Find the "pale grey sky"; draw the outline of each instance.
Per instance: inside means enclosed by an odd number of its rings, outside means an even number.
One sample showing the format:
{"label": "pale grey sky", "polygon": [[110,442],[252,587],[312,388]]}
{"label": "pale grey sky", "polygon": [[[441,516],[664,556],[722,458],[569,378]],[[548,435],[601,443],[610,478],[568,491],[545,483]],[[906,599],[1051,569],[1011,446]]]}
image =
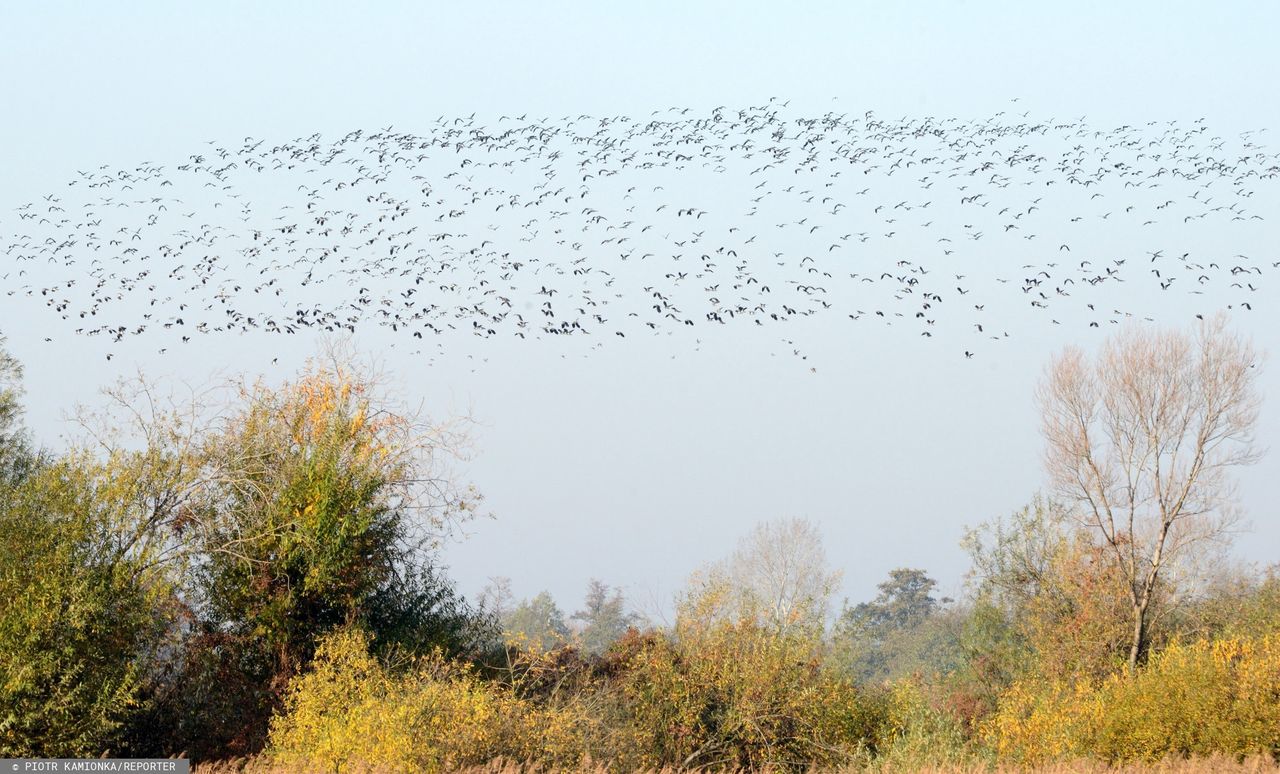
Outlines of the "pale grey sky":
{"label": "pale grey sky", "polygon": [[[391,125],[410,133],[443,115],[648,115],[657,108],[761,105],[774,96],[801,112],[984,118],[1013,109],[1105,127],[1205,118],[1212,131],[1230,139],[1251,128],[1280,132],[1280,101],[1274,100],[1280,8],[1273,4],[939,2],[883,3],[238,3],[201,7],[141,1],[122,9],[44,2],[0,9],[0,101],[8,118],[0,126],[0,234],[14,233],[13,208],[63,186],[81,169],[180,161],[208,140],[285,139]],[[893,566],[925,567],[953,595],[967,564],[957,544],[965,526],[1015,510],[1043,485],[1032,388],[1048,355],[1069,342],[1092,347],[1101,339],[1078,326],[1032,325],[972,362],[900,328],[845,330],[824,321],[803,332],[810,361],[797,362],[777,331],[742,328],[706,335],[696,350],[685,340],[633,340],[603,348],[511,340],[468,342],[430,364],[372,330],[356,338],[436,414],[469,410],[477,420],[476,453],[467,470],[497,518],[470,526],[471,537],[447,551],[453,575],[470,595],[494,575],[512,576],[518,595],[549,589],[566,609],[575,609],[590,576],[626,587],[634,598],[663,605],[692,568],[730,552],[738,536],[759,520],[800,515],[820,525],[849,597],[865,600]],[[198,381],[214,371],[286,374],[312,350],[280,351],[278,340],[206,336],[197,352],[127,347],[108,364],[100,355],[104,342],[59,330],[39,303],[2,297],[0,327],[27,368],[29,421],[45,438],[61,433],[60,410],[135,367]],[[1256,530],[1239,538],[1238,554],[1252,561],[1276,561],[1280,542],[1275,455],[1241,475],[1243,502]],[[1235,318],[1263,349],[1276,353],[1280,328],[1274,289],[1262,288],[1254,314]],[[1280,364],[1264,370],[1263,444],[1280,441]],[[1277,218],[1231,239],[1280,261]],[[1117,257],[1157,249],[1136,239],[1115,245]],[[1188,249],[1211,249],[1217,234],[1199,233]],[[1177,306],[1163,322],[1181,324],[1188,310]]]}

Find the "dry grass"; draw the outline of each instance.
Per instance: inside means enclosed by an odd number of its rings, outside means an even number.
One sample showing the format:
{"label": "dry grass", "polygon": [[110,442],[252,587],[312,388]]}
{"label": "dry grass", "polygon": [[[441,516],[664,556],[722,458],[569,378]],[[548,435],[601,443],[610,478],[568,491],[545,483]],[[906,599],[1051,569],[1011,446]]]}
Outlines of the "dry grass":
{"label": "dry grass", "polygon": [[1023,768],[1005,765],[994,768],[973,767],[943,768],[926,767],[903,772],[903,774],[1275,774],[1280,768],[1274,761],[1266,757],[1254,757],[1241,762],[1225,757],[1185,760],[1172,760],[1155,763],[1112,766],[1096,761],[1083,761],[1053,764],[1032,768]]}
{"label": "dry grass", "polygon": [[[1171,760],[1153,763],[1112,766],[1096,761],[1065,762],[1032,768],[1004,765],[992,768],[983,766],[935,767],[927,766],[836,770],[830,774],[1275,774],[1280,773],[1280,764],[1268,757],[1258,756],[1241,761],[1226,756],[1186,760]],[[260,758],[194,766],[194,774],[297,774],[298,769],[273,767]],[[501,762],[485,766],[461,770],[453,774],[612,774],[605,767],[585,767],[569,770],[548,770]],[[662,769],[642,774],[705,774],[696,770]],[[377,771],[353,765],[344,771],[372,774]]]}

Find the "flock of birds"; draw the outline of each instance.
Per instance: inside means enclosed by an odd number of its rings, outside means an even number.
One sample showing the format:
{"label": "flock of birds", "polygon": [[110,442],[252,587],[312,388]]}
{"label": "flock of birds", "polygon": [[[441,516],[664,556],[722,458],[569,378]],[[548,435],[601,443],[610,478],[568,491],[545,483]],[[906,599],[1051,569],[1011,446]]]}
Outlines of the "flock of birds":
{"label": "flock of birds", "polygon": [[662,335],[704,326],[782,326],[800,318],[828,316],[839,325],[895,324],[927,338],[944,328],[964,333],[964,357],[1018,329],[1014,310],[1045,322],[1099,328],[1157,312],[1161,299],[1176,296],[1199,316],[1217,305],[1248,313],[1279,259],[1263,213],[1280,175],[1280,157],[1261,144],[1261,131],[1217,137],[1203,120],[1096,129],[1083,118],[1038,120],[1003,112],[982,120],[928,117],[884,119],[871,114],[798,115],[776,99],[764,105],[700,112],[678,107],[643,117],[442,117],[418,133],[385,129],[286,141],[213,142],[176,164],[148,162],[88,170],[0,219],[0,289],[9,297],[36,301],[63,322],[39,327],[121,342],[128,337],[157,336],[160,352],[217,332],[256,331],[286,336],[313,330],[340,332],[377,324],[413,342],[460,334],[530,338],[595,336],[597,345],[639,335]]}

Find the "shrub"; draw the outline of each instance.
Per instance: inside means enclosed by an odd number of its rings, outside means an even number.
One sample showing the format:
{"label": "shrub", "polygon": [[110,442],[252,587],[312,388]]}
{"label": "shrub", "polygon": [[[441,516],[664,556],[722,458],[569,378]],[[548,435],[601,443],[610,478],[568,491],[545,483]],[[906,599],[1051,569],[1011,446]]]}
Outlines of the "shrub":
{"label": "shrub", "polygon": [[969,739],[963,717],[951,706],[951,695],[945,695],[939,699],[929,694],[939,689],[913,678],[894,682],[887,694],[886,734],[875,763],[885,771],[914,771],[934,767],[958,767],[976,762],[981,756]]}
{"label": "shrub", "polygon": [[293,681],[285,698],[285,711],[272,721],[270,757],[280,765],[305,769],[349,770],[438,771],[482,763],[500,756],[523,757],[519,744],[510,744],[519,734],[504,733],[507,724],[520,721],[521,708],[515,698],[478,679],[470,670],[435,655],[419,658],[403,674],[395,674],[369,653],[369,636],[357,630],[345,630],[324,638],[319,647],[311,670]]}
{"label": "shrub", "polygon": [[675,639],[655,635],[618,646],[631,649],[615,681],[630,721],[637,758],[624,762],[627,768],[691,767],[742,768],[831,766],[844,764],[877,748],[883,728],[883,708],[860,693],[851,680],[821,666],[817,638],[800,630],[782,633],[754,619],[734,621],[712,618],[693,618],[686,614],[678,624]]}
{"label": "shrub", "polygon": [[1253,639],[1200,640],[1187,645],[1175,643],[1152,657],[1147,665],[1134,675],[1119,673],[1100,681],[1083,681],[1071,686],[1061,682],[1018,682],[1002,696],[1000,708],[985,730],[1001,756],[1029,762],[1091,755],[1111,761],[1154,760],[1169,756],[1249,755],[1266,754],[1280,758],[1280,634]]}
{"label": "shrub", "polygon": [[[512,683],[483,679],[471,665],[448,658],[440,651],[410,657],[402,663],[384,663],[370,653],[371,637],[359,629],[343,629],[322,639],[311,669],[291,682],[283,710],[271,723],[269,758],[284,767],[309,770],[450,771],[503,759],[570,768],[586,761],[586,735],[593,725],[576,693],[563,697],[543,696],[541,702],[521,696]],[[562,655],[539,653],[517,667],[518,680],[543,678]]]}

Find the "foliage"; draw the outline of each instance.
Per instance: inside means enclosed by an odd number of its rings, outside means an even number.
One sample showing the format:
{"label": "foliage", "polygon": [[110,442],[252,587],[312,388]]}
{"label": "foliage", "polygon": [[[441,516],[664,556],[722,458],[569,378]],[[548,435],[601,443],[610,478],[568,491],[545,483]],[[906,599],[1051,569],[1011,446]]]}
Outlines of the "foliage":
{"label": "foliage", "polygon": [[204,395],[192,394],[190,402],[167,399],[141,378],[106,390],[111,408],[100,414],[78,414],[86,437],[60,458],[31,451],[16,430],[19,367],[0,349],[0,594],[7,600],[0,613],[0,742],[13,753],[97,754],[108,748],[150,755],[188,750],[204,755],[242,754],[259,748],[288,678],[309,661],[319,635],[357,620],[373,631],[377,650],[409,654],[443,647],[450,654],[470,650],[483,636],[482,625],[434,563],[432,550],[447,527],[473,513],[478,496],[452,487],[445,462],[464,441],[451,426],[422,424],[375,392],[375,380],[338,358],[310,366],[298,379],[273,390],[260,383],[240,390],[215,425],[205,421]]}
{"label": "foliage", "polygon": [[447,659],[439,650],[391,663],[375,658],[369,650],[370,637],[360,630],[341,629],[323,638],[310,670],[292,681],[283,711],[272,723],[269,757],[276,764],[307,770],[450,771],[499,759],[518,760],[552,766],[575,766],[587,761],[588,733],[596,725],[588,708],[589,691],[557,691],[566,673],[583,673],[569,651],[529,652],[515,656],[507,681],[487,680],[465,662]]}
{"label": "foliage", "polygon": [[322,634],[358,622],[373,632],[378,648],[417,652],[440,646],[452,652],[466,650],[477,637],[471,612],[431,563],[431,547],[448,524],[469,514],[477,499],[473,493],[453,491],[437,465],[455,439],[439,428],[421,427],[378,395],[372,378],[340,362],[311,364],[298,379],[273,389],[259,382],[240,391],[239,405],[202,444],[203,466],[208,481],[206,498],[191,508],[183,528],[191,533],[197,559],[190,586],[197,617],[180,677],[205,704],[185,704],[177,715],[206,719],[178,736],[180,745],[210,745],[241,754],[259,748],[288,680],[307,665]]}
{"label": "foliage", "polygon": [[[890,578],[878,585],[879,596],[872,603],[861,603],[848,610],[848,617],[860,626],[868,628],[904,628],[933,614],[941,603],[931,595],[937,584],[924,570],[900,568],[890,571]],[[942,603],[951,601],[943,598]]]}
{"label": "foliage", "polygon": [[82,756],[115,748],[141,704],[141,690],[152,660],[163,643],[171,589],[164,575],[149,571],[154,557],[130,550],[130,503],[115,470],[78,456],[46,463],[0,494],[0,615],[0,756]]}
{"label": "foliage", "polygon": [[889,731],[885,748],[875,760],[876,766],[887,771],[918,770],[928,767],[946,767],[977,764],[984,759],[983,752],[973,742],[961,719],[948,707],[939,705],[928,684],[916,679],[902,679],[893,684],[889,692],[887,727]]}
{"label": "foliage", "polygon": [[922,570],[895,569],[874,601],[846,607],[830,637],[823,629],[835,581],[813,525],[795,520],[760,525],[727,558],[693,577],[670,628],[640,632],[620,590],[592,580],[583,607],[569,619],[546,591],[517,605],[508,580],[496,578],[475,608],[457,594],[433,551],[450,526],[475,511],[476,493],[454,488],[445,462],[463,440],[448,426],[425,425],[377,392],[375,380],[339,360],[315,364],[283,386],[245,386],[211,424],[201,422],[197,405],[169,411],[145,382],[112,393],[127,422],[86,424],[92,439],[59,456],[35,450],[17,426],[17,365],[0,351],[0,751],[0,755],[188,754],[203,759],[256,753],[270,740],[270,762],[293,769],[444,771],[507,760],[539,769],[752,769],[850,767],[902,770],[1101,758],[1115,762],[1186,756],[1280,756],[1280,580],[1274,570],[1209,576],[1182,556],[1142,581],[1141,640],[1153,655],[1144,665],[1125,668],[1132,651],[1134,574],[1123,558],[1139,546],[1122,530],[1099,536],[1088,515],[1040,498],[1010,517],[980,526],[965,538],[974,566],[968,598],[957,604],[934,597],[935,582]]}
{"label": "foliage", "polygon": [[540,650],[552,650],[568,641],[570,632],[563,612],[556,603],[549,592],[543,591],[531,598],[521,601],[502,622],[502,627],[508,640],[516,640],[535,643]]}
{"label": "foliage", "polygon": [[599,760],[618,770],[668,766],[698,766],[717,769],[835,765],[866,759],[887,739],[888,698],[858,691],[849,680],[823,668],[818,659],[820,641],[794,633],[777,632],[752,619],[735,622],[694,616],[711,608],[689,601],[673,637],[631,631],[608,649],[601,660],[587,660],[572,646],[543,651],[536,640],[509,646],[504,667],[485,672],[435,654],[395,663],[373,657],[368,635],[344,629],[324,639],[312,669],[293,681],[271,734],[273,760],[302,768],[442,770],[508,757],[531,765],[561,767]]}
{"label": "foliage", "polygon": [[20,400],[22,392],[21,386],[23,370],[20,362],[4,349],[5,337],[0,334],[0,455],[3,455],[5,449],[14,439],[18,432],[18,425],[21,412]]}
{"label": "foliage", "polygon": [[1119,672],[1099,681],[1027,680],[1015,683],[1002,698],[1000,708],[985,731],[1001,758],[1033,763],[1047,760],[1094,756],[1110,761],[1155,760],[1168,756],[1244,755],[1263,754],[1280,757],[1280,634],[1256,639],[1199,640],[1186,645],[1175,643],[1154,655],[1135,675]]}
{"label": "foliage", "polygon": [[342,631],[323,639],[311,670],[293,682],[285,701],[285,711],[273,722],[271,730],[271,756],[278,764],[304,769],[346,770],[441,771],[483,762],[500,755],[522,752],[503,747],[502,722],[517,714],[515,698],[492,688],[462,667],[432,655],[415,664],[408,678],[392,674],[368,652],[368,638],[360,632]]}
{"label": "foliage", "polygon": [[656,635],[631,641],[617,682],[638,738],[635,745],[640,757],[626,762],[627,767],[698,766],[717,768],[802,767],[843,763],[876,748],[881,722],[878,705],[864,698],[849,680],[823,668],[819,660],[821,644],[816,632],[795,627],[781,632],[748,609],[736,621],[723,618],[723,597],[733,591],[715,584],[695,587],[683,602],[672,639]]}
{"label": "foliage", "polygon": [[610,592],[609,586],[593,578],[589,583],[582,610],[575,612],[572,618],[583,626],[577,638],[586,653],[600,655],[629,629],[643,624],[643,618],[635,612],[628,611],[621,589],[615,588]]}
{"label": "foliage", "polygon": [[451,656],[465,656],[479,652],[495,634],[496,625],[462,597],[439,565],[424,561],[397,568],[395,578],[375,591],[366,602],[361,619],[365,628],[374,635],[374,651],[416,654],[439,650]]}
{"label": "foliage", "polygon": [[922,570],[900,568],[891,571],[889,579],[878,585],[880,593],[874,601],[845,606],[834,628],[832,639],[832,658],[863,682],[877,682],[906,676],[914,672],[947,671],[959,657],[955,650],[951,621],[938,617],[943,604],[950,603],[951,599],[936,600],[931,593],[937,583]]}
{"label": "foliage", "polygon": [[1201,637],[1259,637],[1280,631],[1280,565],[1274,565],[1261,571],[1254,568],[1243,568],[1216,576],[1208,583],[1200,598],[1180,611],[1174,622],[1180,631],[1192,632]]}
{"label": "foliage", "polygon": [[395,464],[385,465],[388,456],[367,402],[350,383],[336,374],[313,373],[277,392],[260,386],[246,396],[247,407],[214,442],[214,458],[230,485],[205,541],[209,558],[200,579],[210,619],[244,635],[260,639],[286,675],[312,649],[318,632],[345,623],[361,602],[392,577],[399,515],[383,491],[390,481],[406,474]]}
{"label": "foliage", "polygon": [[954,667],[939,678],[939,687],[947,692],[947,702],[952,713],[970,732],[996,709],[1001,694],[1014,680],[1035,668],[1037,656],[1025,639],[1012,624],[1006,612],[981,595],[967,604],[954,608],[952,612],[958,619],[954,627],[955,636],[952,642],[957,654]]}
{"label": "foliage", "polygon": [[[1091,533],[1076,526],[1060,503],[1038,497],[1007,519],[997,519],[967,533],[964,543],[973,561],[971,580],[975,597],[987,616],[1001,617],[1008,632],[1002,636],[1005,647],[967,646],[971,653],[1003,658],[1001,663],[986,666],[1010,680],[1031,672],[1069,676],[1098,677],[1111,673],[1127,652],[1132,624],[1126,600],[1124,576],[1105,547],[1096,544]],[[1151,598],[1154,610],[1162,612],[1160,588],[1156,588]],[[1153,628],[1152,639],[1161,633]]]}

